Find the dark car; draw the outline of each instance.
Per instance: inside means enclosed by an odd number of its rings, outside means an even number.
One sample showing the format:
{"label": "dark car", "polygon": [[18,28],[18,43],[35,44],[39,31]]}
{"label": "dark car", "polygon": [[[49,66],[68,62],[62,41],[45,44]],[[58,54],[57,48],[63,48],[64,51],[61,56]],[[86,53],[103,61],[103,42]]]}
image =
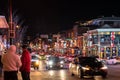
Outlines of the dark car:
{"label": "dark car", "polygon": [[38,70],[39,68],[40,63],[40,59],[38,55],[31,55],[31,67]]}
{"label": "dark car", "polygon": [[105,78],[107,75],[107,71],[108,69],[106,65],[102,62],[96,58],[94,57],[77,57],[79,58],[75,58],[75,60],[70,64],[69,69],[71,73],[71,75],[76,75],[80,78],[88,78],[98,75],[100,75]]}
{"label": "dark car", "polygon": [[46,65],[46,69],[57,69],[64,68],[65,61],[63,59],[61,60],[62,59],[57,56],[51,56],[47,58]]}

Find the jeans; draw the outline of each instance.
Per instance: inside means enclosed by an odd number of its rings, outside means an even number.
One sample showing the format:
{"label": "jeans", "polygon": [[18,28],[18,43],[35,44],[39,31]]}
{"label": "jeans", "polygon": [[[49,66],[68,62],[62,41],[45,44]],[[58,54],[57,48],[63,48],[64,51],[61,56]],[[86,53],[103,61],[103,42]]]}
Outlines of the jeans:
{"label": "jeans", "polygon": [[0,66],[0,77],[2,77],[2,68]]}
{"label": "jeans", "polygon": [[30,80],[30,72],[22,71],[21,70],[22,79],[25,80]]}
{"label": "jeans", "polygon": [[4,80],[18,80],[17,72],[19,71],[4,71]]}

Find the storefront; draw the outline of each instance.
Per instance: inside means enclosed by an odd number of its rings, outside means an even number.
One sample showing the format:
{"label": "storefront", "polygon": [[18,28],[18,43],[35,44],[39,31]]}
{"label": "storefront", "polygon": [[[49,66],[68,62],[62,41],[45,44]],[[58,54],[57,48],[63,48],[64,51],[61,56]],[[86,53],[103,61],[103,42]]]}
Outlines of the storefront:
{"label": "storefront", "polygon": [[120,28],[109,28],[107,29],[99,29],[91,30],[87,32],[88,36],[88,45],[91,55],[97,55],[101,58],[105,58],[115,56],[120,56]]}

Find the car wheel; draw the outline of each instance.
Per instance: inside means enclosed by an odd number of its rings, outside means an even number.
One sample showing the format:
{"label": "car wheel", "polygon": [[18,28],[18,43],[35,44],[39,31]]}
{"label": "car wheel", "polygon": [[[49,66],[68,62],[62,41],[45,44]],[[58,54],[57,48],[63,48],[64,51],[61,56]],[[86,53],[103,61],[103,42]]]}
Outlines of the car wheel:
{"label": "car wheel", "polygon": [[34,70],[36,70],[36,67],[34,67]]}
{"label": "car wheel", "polygon": [[74,76],[73,72],[72,74],[71,72],[71,76]]}
{"label": "car wheel", "polygon": [[79,78],[83,78],[82,70],[80,69],[78,69],[78,76]]}
{"label": "car wheel", "polygon": [[47,65],[46,68],[48,71],[50,69]]}
{"label": "car wheel", "polygon": [[34,70],[38,70],[40,68],[38,67],[34,67]]}
{"label": "car wheel", "polygon": [[103,78],[107,78],[107,75],[102,75]]}
{"label": "car wheel", "polygon": [[74,76],[74,74],[72,70],[73,69],[70,69],[71,75],[72,76]]}
{"label": "car wheel", "polygon": [[35,67],[37,68],[38,71],[39,69],[39,67]]}

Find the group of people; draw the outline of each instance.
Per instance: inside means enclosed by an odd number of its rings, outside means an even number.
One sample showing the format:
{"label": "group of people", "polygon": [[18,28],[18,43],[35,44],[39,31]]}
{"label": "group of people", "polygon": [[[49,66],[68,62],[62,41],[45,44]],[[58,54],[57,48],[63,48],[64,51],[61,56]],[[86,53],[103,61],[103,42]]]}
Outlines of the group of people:
{"label": "group of people", "polygon": [[3,66],[3,70],[4,80],[18,80],[18,71],[22,72],[21,73],[22,79],[25,80],[30,80],[30,65],[31,59],[29,50],[27,49],[27,45],[23,45],[22,48],[22,56],[20,57],[16,52],[17,49],[15,45],[11,45],[7,50],[5,54],[2,55],[1,60]]}

